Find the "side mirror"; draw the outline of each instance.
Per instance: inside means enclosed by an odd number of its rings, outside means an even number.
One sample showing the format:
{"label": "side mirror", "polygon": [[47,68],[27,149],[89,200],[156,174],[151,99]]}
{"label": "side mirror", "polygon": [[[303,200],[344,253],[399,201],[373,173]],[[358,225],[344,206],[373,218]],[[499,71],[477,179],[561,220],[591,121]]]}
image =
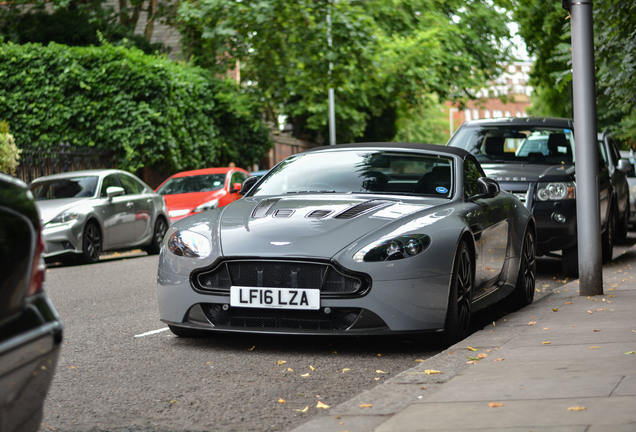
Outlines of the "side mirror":
{"label": "side mirror", "polygon": [[618,170],[627,173],[634,169],[634,167],[628,159],[622,158],[618,160]]}
{"label": "side mirror", "polygon": [[120,196],[125,194],[125,190],[121,187],[115,186],[111,186],[106,189],[106,192],[108,199],[112,199],[113,197]]}
{"label": "side mirror", "polygon": [[244,195],[248,193],[253,186],[257,183],[260,178],[261,177],[257,177],[253,176],[254,177],[250,177],[245,180],[240,188],[239,195]]}
{"label": "side mirror", "polygon": [[477,180],[477,195],[471,197],[472,199],[485,198],[490,198],[494,197],[499,194],[500,190],[499,184],[494,180],[490,178],[486,177],[482,177]]}

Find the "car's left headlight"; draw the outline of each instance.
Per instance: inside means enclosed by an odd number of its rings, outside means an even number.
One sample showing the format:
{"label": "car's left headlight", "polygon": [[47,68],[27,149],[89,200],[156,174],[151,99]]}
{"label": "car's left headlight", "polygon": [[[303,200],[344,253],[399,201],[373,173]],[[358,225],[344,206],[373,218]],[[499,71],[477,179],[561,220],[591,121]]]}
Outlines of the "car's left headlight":
{"label": "car's left headlight", "polygon": [[431,241],[430,236],[423,234],[412,234],[397,237],[390,239],[381,240],[373,243],[359,250],[353,257],[354,261],[359,262],[372,262],[396,260],[406,258],[417,255],[424,251],[430,245]]}
{"label": "car's left headlight", "polygon": [[544,183],[542,182],[537,184],[537,199],[541,201],[556,200],[562,200],[575,199],[575,184],[572,182],[556,182]]}
{"label": "car's left headlight", "polygon": [[212,209],[217,208],[219,199],[215,199],[210,201],[209,201],[198,206],[193,210],[193,213],[203,212],[204,211]]}
{"label": "car's left headlight", "polygon": [[209,256],[211,253],[211,243],[206,237],[193,231],[184,230],[182,231],[177,231],[170,235],[167,242],[167,247],[169,251],[178,256],[196,258],[203,258]]}
{"label": "car's left headlight", "polygon": [[76,212],[65,212],[58,214],[56,217],[49,221],[49,224],[57,224],[66,223],[74,220],[78,218],[78,213]]}

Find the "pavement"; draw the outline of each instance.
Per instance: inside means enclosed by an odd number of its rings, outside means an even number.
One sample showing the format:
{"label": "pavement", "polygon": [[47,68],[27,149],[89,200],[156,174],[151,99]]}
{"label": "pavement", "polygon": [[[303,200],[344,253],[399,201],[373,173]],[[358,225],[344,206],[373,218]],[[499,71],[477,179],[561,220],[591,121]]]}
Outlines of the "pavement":
{"label": "pavement", "polygon": [[346,432],[475,431],[636,432],[636,245],[614,249],[614,260],[603,268],[603,295],[588,297],[579,295],[579,280],[572,280],[554,291],[543,293],[530,305],[503,317],[435,356],[340,405],[333,406],[292,432]]}

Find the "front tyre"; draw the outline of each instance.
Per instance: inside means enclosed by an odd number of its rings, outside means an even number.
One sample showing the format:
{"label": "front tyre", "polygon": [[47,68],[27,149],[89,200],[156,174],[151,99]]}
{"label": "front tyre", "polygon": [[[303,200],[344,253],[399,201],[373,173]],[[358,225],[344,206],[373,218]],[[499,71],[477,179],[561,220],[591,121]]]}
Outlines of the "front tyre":
{"label": "front tyre", "polygon": [[443,338],[444,345],[449,346],[463,339],[469,335],[470,327],[472,304],[472,300],[474,285],[474,264],[472,254],[466,242],[462,241],[459,246],[454,260],[453,269],[451,280],[448,305]]}
{"label": "front tyre", "polygon": [[533,300],[535,291],[536,271],[536,245],[534,235],[530,226],[525,231],[521,252],[519,271],[515,289],[512,295],[513,299],[514,305],[518,307],[522,307],[531,304]]}
{"label": "front tyre", "polygon": [[160,251],[162,242],[168,227],[167,223],[163,217],[158,217],[154,227],[153,236],[150,244],[146,248],[145,246],[145,251],[150,255],[158,254]]}
{"label": "front tyre", "polygon": [[84,228],[82,239],[82,250],[81,261],[85,263],[95,263],[99,261],[100,256],[102,249],[102,238],[101,231],[97,223],[93,221],[88,221]]}

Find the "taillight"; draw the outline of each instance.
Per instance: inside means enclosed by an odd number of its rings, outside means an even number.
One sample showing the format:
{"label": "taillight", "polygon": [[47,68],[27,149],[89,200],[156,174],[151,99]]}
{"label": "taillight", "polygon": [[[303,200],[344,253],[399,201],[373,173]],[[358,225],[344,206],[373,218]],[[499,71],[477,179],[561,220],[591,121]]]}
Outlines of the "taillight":
{"label": "taillight", "polygon": [[44,248],[44,242],[42,238],[40,228],[38,227],[36,243],[31,270],[28,292],[29,296],[36,294],[42,290],[46,268],[43,256]]}

